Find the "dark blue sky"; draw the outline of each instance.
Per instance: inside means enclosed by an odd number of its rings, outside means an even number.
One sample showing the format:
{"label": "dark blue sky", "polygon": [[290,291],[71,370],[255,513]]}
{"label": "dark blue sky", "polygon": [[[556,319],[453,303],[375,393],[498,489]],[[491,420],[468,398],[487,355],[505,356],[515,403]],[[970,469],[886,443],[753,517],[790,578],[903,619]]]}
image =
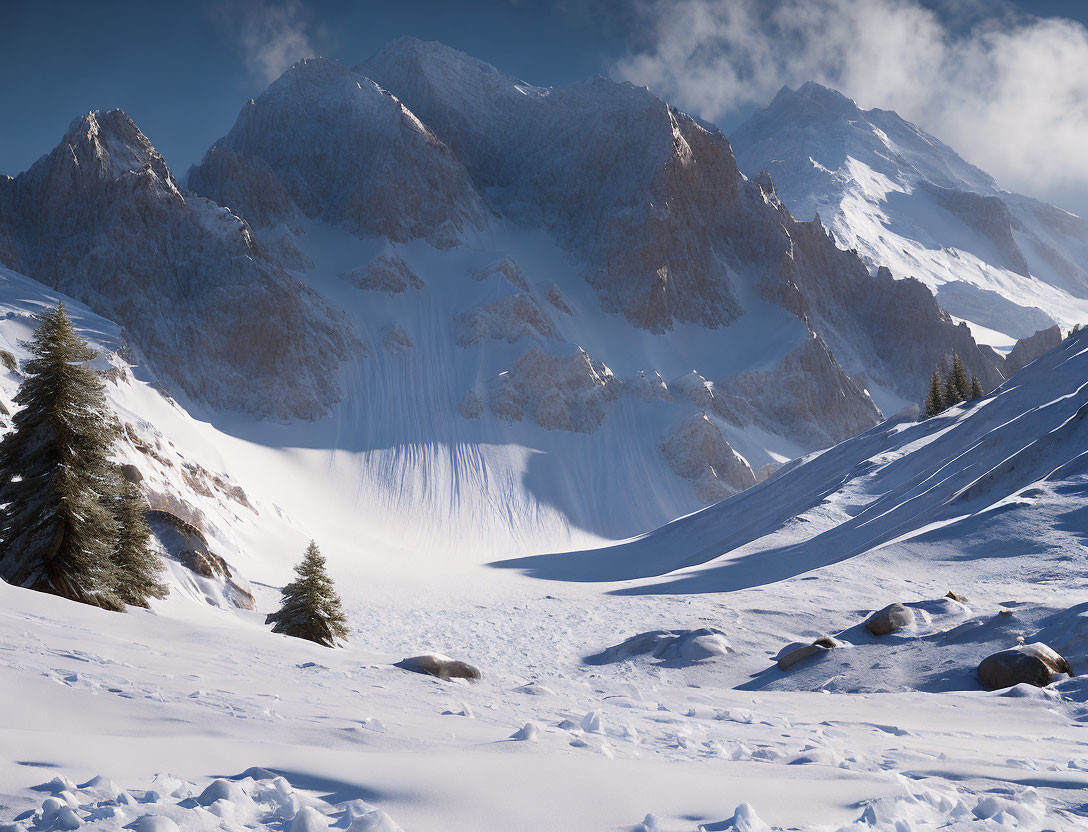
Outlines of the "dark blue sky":
{"label": "dark blue sky", "polygon": [[[230,0],[223,2],[40,0],[36,2],[0,0],[0,173],[16,174],[54,146],[73,117],[92,109],[124,108],[162,152],[178,177],[231,127],[242,104],[265,88],[267,80],[254,65],[250,37],[259,40],[265,10],[285,8],[283,0]],[[353,64],[378,50],[388,40],[406,34],[444,41],[535,84],[559,84],[610,70],[615,60],[646,36],[621,0],[566,0],[556,3],[510,0],[447,2],[416,1],[286,0],[291,25],[302,32],[315,52]],[[1022,0],[1015,5],[1033,14],[1069,16],[1088,23],[1088,4],[1079,0]],[[924,0],[929,4],[978,5],[986,0]]]}

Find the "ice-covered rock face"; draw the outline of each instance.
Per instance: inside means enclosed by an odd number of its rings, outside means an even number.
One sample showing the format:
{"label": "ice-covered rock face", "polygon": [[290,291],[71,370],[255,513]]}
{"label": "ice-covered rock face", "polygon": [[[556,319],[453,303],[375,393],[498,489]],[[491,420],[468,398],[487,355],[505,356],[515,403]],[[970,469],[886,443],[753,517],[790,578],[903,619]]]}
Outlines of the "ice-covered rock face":
{"label": "ice-covered rock face", "polygon": [[333,60],[309,59],[298,62],[257,99],[245,104],[234,127],[189,174],[190,189],[231,207],[261,226],[296,225],[298,213],[337,224],[360,236],[376,234],[401,243],[422,236],[441,248],[454,244],[461,230],[481,227],[487,214],[462,165],[419,119],[396,98],[370,80]]}
{"label": "ice-covered rock face", "polygon": [[88,304],[93,310],[122,324],[160,373],[195,398],[220,408],[245,411],[272,418],[317,417],[339,396],[334,369],[353,348],[353,338],[344,332],[336,311],[267,257],[245,222],[226,209],[182,193],[163,160],[132,121],[119,110],[77,118],[58,147],[13,181],[0,220],[1,236],[11,240],[7,264]]}

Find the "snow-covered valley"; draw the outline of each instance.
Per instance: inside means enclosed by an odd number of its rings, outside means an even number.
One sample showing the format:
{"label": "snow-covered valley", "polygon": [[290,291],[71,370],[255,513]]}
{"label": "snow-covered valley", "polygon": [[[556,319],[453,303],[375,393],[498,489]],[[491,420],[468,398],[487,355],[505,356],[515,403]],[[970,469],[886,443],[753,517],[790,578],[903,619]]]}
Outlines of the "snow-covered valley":
{"label": "snow-covered valley", "polygon": [[[758,487],[617,548],[491,564],[478,548],[411,545],[358,523],[358,499],[347,494],[349,465],[326,450],[273,448],[193,418],[159,393],[137,365],[108,386],[117,411],[146,429],[152,419],[181,459],[232,473],[252,509],[176,480],[173,489],[205,514],[209,537],[256,599],[256,612],[242,610],[171,562],[172,595],[151,610],[119,615],[2,584],[3,748],[3,819],[25,829],[161,827],[144,816],[169,817],[183,829],[269,827],[386,829],[716,829],[834,829],[861,821],[861,829],[1080,829],[1088,786],[1087,692],[1080,677],[1045,688],[983,693],[973,672],[980,659],[1024,639],[1047,641],[1078,669],[1087,660],[1083,529],[1085,368],[1088,341],[1081,335],[1036,362],[990,398],[924,423],[894,422],[795,465]],[[348,647],[333,651],[267,632],[263,621],[308,535],[319,537],[345,600],[351,633]],[[720,630],[724,654],[677,652],[659,659],[609,650],[639,632]],[[52,298],[41,286],[8,273],[0,335],[17,353],[29,309]],[[479,666],[483,680],[443,682],[393,667],[398,659],[430,650]],[[869,614],[895,600],[915,606],[919,618],[910,632],[876,638],[860,627]],[[830,634],[850,645],[782,672],[773,665],[789,645]],[[82,330],[101,346],[116,345],[117,329],[71,302]],[[124,451],[153,483],[172,469],[130,446]],[[250,421],[253,432],[285,429]],[[1006,460],[1015,445],[1027,463]]]}
{"label": "snow-covered valley", "polygon": [[[962,326],[938,305],[950,281],[937,269],[901,281],[898,239],[866,247],[855,214],[794,219],[796,191],[739,169],[724,135],[639,88],[599,78],[561,88],[534,87],[440,44],[401,39],[354,68],[321,59],[300,61],[242,111],[235,126],[179,184],[140,129],[119,110],[77,118],[55,151],[0,189],[0,427],[9,431],[36,314],[62,300],[81,337],[98,351],[109,404],[122,424],[115,459],[144,496],[170,596],[118,614],[0,582],[0,832],[320,832],[629,830],[635,832],[1083,830],[1088,819],[1088,658],[1088,329],[1063,337],[1083,311],[1078,286],[982,264],[957,272],[953,248],[940,248],[939,266],[994,295]],[[266,621],[309,540],[319,543],[344,604],[349,636],[337,650],[271,632]],[[982,660],[1044,643],[1069,662],[1042,685],[982,685]],[[925,380],[955,350],[988,393],[918,422]],[[434,653],[470,663],[482,678],[445,680],[404,669],[402,659]],[[942,146],[938,158],[981,189],[990,181]],[[1063,325],[1032,337],[1030,305]],[[869,220],[890,192],[862,191]]]}

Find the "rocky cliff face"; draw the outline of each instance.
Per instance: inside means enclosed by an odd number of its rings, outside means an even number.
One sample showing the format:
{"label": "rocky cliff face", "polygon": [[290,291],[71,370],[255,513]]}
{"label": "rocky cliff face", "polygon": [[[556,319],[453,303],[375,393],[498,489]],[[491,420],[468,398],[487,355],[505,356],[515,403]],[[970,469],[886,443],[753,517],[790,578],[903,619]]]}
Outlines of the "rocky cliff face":
{"label": "rocky cliff face", "polygon": [[244,106],[233,129],[209,151],[202,163],[189,171],[189,188],[233,209],[260,227],[282,224],[297,231],[300,215],[342,226],[358,236],[378,235],[400,242],[423,237],[442,249],[454,245],[462,231],[483,226],[487,213],[461,164],[429,129],[393,95],[336,61],[310,59],[298,62],[260,96]]}
{"label": "rocky cliff face", "polygon": [[1024,339],[1020,339],[1006,357],[1006,374],[1010,377],[1041,356],[1058,346],[1062,340],[1062,335],[1058,325],[1043,330],[1037,331],[1034,335]]}
{"label": "rocky cliff face", "polygon": [[317,418],[338,396],[335,367],[351,351],[354,338],[344,330],[335,309],[269,258],[244,220],[204,198],[184,195],[159,153],[126,115],[116,110],[77,118],[57,148],[6,186],[0,226],[6,264],[74,297],[123,325],[161,374],[191,396],[218,409],[241,410],[273,418]]}
{"label": "rocky cliff face", "polygon": [[487,192],[499,210],[550,229],[586,262],[586,277],[598,292],[605,308],[621,311],[633,325],[659,333],[686,321],[713,328],[727,326],[745,311],[737,299],[739,286],[755,277],[767,297],[805,319],[852,375],[862,374],[909,400],[921,397],[935,361],[955,348],[987,383],[998,384],[1002,375],[990,356],[974,349],[972,339],[921,293],[880,278],[873,286],[867,269],[855,254],[838,250],[822,226],[797,222],[779,199],[769,178],[753,181],[741,177],[728,140],[719,132],[672,108],[646,90],[600,78],[556,90],[526,85],[441,45],[404,38],[355,68],[394,92],[461,157],[476,184]]}

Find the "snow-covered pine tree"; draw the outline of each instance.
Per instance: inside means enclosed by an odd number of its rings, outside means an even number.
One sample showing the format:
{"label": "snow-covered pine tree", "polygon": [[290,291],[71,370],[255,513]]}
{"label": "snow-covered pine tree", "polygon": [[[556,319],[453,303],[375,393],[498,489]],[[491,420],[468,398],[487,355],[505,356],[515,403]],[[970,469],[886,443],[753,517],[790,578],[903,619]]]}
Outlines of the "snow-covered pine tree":
{"label": "snow-covered pine tree", "polygon": [[949,407],[968,400],[971,390],[970,381],[966,370],[958,354],[954,352],[952,369],[948,377],[945,389],[945,406]]}
{"label": "snow-covered pine tree", "polygon": [[985,391],[981,382],[977,377],[972,375],[971,380],[971,387],[970,400],[973,401],[981,398],[985,395]]}
{"label": "snow-covered pine tree", "polygon": [[273,632],[309,640],[327,647],[334,647],[337,640],[346,638],[348,633],[340,599],[326,570],[326,562],[315,542],[311,540],[301,562],[294,568],[298,577],[282,589],[282,601],[280,610],[267,616],[266,623],[273,624]]}
{"label": "snow-covered pine tree", "polygon": [[939,368],[935,368],[932,375],[930,388],[925,401],[925,418],[930,418],[942,412],[945,408],[943,387],[945,386]]}
{"label": "snow-covered pine tree", "polygon": [[169,589],[158,579],[163,567],[161,560],[152,550],[149,544],[151,532],[146,520],[146,504],[136,486],[125,481],[116,502],[116,514],[119,527],[118,543],[114,554],[115,572],[115,594],[123,604],[148,608],[150,598],[166,598]]}
{"label": "snow-covered pine tree", "polygon": [[77,334],[62,305],[41,311],[33,338],[26,345],[34,356],[25,366],[26,377],[13,401],[21,407],[12,418],[13,428],[0,442],[0,577],[10,583],[114,610],[123,608],[115,593],[116,579],[113,557],[118,538],[118,525],[108,505],[116,495],[116,472],[109,456],[118,427],[106,403],[103,383],[97,371],[85,364],[97,355]]}

